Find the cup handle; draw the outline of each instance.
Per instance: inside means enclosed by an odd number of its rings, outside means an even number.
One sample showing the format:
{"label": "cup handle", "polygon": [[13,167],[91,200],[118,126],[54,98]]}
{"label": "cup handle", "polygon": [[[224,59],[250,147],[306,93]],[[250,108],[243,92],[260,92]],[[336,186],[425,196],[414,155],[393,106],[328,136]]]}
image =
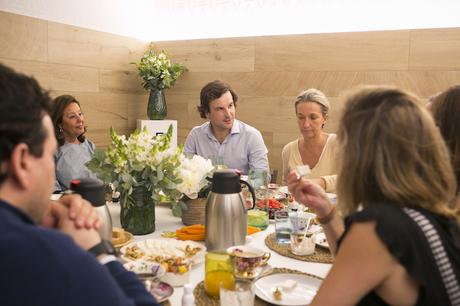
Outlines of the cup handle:
{"label": "cup handle", "polygon": [[271,253],[270,252],[266,252],[266,254],[265,252],[262,258],[261,265],[266,265],[271,256]]}

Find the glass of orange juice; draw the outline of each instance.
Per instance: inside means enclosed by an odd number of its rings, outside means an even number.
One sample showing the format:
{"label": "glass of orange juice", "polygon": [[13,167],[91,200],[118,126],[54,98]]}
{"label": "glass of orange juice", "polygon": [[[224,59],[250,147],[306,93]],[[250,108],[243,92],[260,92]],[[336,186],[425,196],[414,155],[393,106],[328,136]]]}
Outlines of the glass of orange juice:
{"label": "glass of orange juice", "polygon": [[209,252],[206,254],[205,265],[205,280],[204,284],[206,293],[210,296],[219,297],[220,288],[222,287],[226,289],[233,290],[235,282],[233,272],[233,264],[230,255],[226,253],[220,252]]}

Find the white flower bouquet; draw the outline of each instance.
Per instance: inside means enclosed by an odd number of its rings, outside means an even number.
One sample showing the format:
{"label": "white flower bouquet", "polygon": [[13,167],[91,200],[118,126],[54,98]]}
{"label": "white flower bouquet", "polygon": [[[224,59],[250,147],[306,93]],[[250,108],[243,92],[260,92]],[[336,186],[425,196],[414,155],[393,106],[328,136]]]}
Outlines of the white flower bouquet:
{"label": "white flower bouquet", "polygon": [[93,158],[86,166],[95,173],[106,183],[112,183],[115,189],[124,192],[128,195],[132,194],[134,188],[142,186],[147,190],[151,198],[156,202],[162,201],[165,197],[172,201],[178,201],[182,194],[176,189],[177,185],[182,180],[179,176],[178,171],[183,156],[181,148],[170,149],[170,144],[172,133],[172,126],[165,135],[151,136],[146,129],[140,132],[136,130],[128,139],[123,135],[117,135],[113,129],[110,130],[112,143],[106,150],[96,150]]}
{"label": "white flower bouquet", "polygon": [[[214,167],[210,159],[206,159],[198,155],[193,155],[192,157],[183,159],[178,170],[179,176],[182,182],[177,185],[177,190],[183,194],[189,199],[206,198],[209,192],[210,186],[210,182],[206,178],[211,175],[214,170]],[[176,215],[181,215],[182,211],[187,209],[186,205],[182,200],[179,206],[172,212]]]}

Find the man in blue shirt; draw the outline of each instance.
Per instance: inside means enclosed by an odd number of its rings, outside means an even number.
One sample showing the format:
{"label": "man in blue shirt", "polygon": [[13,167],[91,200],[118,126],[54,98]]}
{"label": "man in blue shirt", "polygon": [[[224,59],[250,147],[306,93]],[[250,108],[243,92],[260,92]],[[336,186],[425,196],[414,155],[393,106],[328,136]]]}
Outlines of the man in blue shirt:
{"label": "man in blue shirt", "polygon": [[0,305],[17,306],[29,305],[40,306],[60,305],[103,306],[101,305],[149,306],[158,305],[133,272],[126,271],[114,255],[114,251],[109,242],[102,240],[96,230],[98,226],[91,222],[91,215],[94,211],[90,204],[77,195],[64,196],[61,201],[50,202],[49,198],[54,188],[55,175],[54,156],[57,145],[51,120],[48,114],[50,98],[40,87],[34,79],[18,73],[0,64],[0,246]]}
{"label": "man in blue shirt", "polygon": [[209,121],[199,126],[194,127],[189,134],[185,142],[184,151],[185,155],[196,154],[208,158],[214,159],[218,157],[222,158],[225,165],[229,168],[240,170],[243,174],[247,174],[251,170],[261,170],[269,172],[269,167],[267,155],[268,151],[264,143],[261,133],[253,127],[236,119],[235,120],[236,105],[238,98],[236,94],[229,85],[218,80],[209,83],[202,88],[200,95],[200,106],[197,107],[201,117]]}

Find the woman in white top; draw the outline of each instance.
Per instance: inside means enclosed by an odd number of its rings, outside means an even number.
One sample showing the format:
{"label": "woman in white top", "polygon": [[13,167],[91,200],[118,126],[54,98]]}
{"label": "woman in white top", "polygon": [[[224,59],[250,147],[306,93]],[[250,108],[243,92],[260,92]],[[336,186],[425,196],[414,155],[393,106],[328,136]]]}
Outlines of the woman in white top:
{"label": "woman in white top", "polygon": [[58,191],[69,189],[71,179],[91,177],[96,178],[96,176],[86,168],[85,163],[92,159],[94,153],[95,147],[93,143],[84,137],[86,129],[83,112],[80,107],[80,103],[72,95],[61,95],[54,99],[52,105],[52,118],[56,136],[58,143],[58,149],[56,155],[56,177],[55,190]]}
{"label": "woman in white top", "polygon": [[336,161],[336,134],[323,132],[323,128],[328,116],[328,112],[330,108],[329,101],[321,91],[311,88],[300,93],[295,102],[295,107],[298,126],[302,137],[285,145],[282,152],[283,170],[283,184],[286,184],[286,180],[290,171],[300,165],[308,165],[312,172],[306,177],[311,179],[328,192],[335,192],[335,188],[337,176]]}

